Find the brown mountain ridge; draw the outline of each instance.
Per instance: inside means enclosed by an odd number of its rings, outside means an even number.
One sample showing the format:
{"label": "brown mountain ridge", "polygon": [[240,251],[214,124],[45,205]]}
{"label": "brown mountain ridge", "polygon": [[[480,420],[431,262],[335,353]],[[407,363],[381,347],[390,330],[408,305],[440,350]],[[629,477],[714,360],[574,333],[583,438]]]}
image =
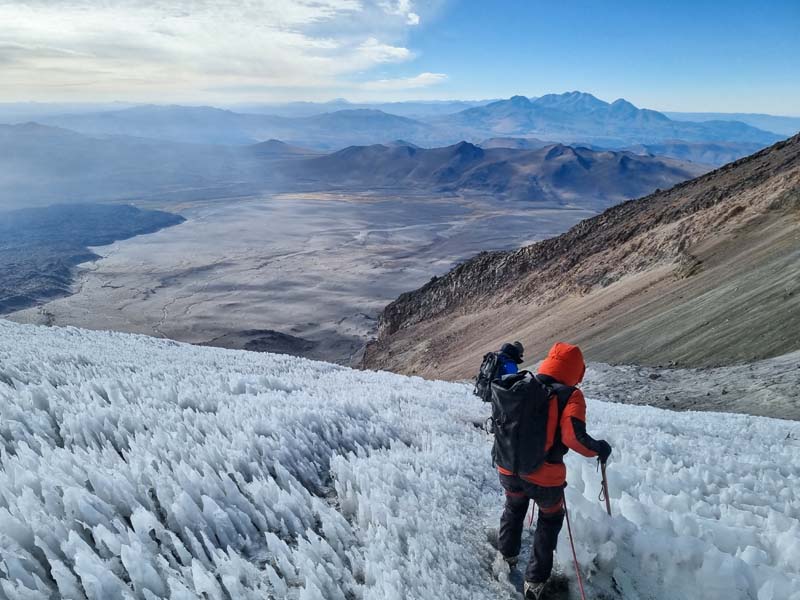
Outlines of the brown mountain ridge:
{"label": "brown mountain ridge", "polygon": [[382,189],[425,190],[441,193],[459,192],[483,195],[489,194],[497,198],[531,201],[556,206],[572,204],[597,210],[601,210],[622,201],[640,196],[658,188],[663,189],[706,172],[711,167],[673,159],[618,151],[601,151],[553,143],[533,150],[510,148],[483,148],[464,141],[454,145],[438,148],[422,148],[398,144],[349,147],[333,153],[285,165],[284,176],[293,181],[315,182],[319,185],[369,190]]}
{"label": "brown mountain ridge", "polygon": [[406,293],[386,307],[381,317],[377,339],[366,347],[363,366],[439,378],[461,378],[473,375],[484,352],[497,348],[505,340],[520,339],[526,344],[528,360],[536,361],[553,341],[561,339],[581,344],[590,361],[658,365],[725,365],[783,354],[800,348],[800,134],[702,176],[637,200],[625,202],[580,223],[562,235],[512,252],[484,252],[415,291]]}

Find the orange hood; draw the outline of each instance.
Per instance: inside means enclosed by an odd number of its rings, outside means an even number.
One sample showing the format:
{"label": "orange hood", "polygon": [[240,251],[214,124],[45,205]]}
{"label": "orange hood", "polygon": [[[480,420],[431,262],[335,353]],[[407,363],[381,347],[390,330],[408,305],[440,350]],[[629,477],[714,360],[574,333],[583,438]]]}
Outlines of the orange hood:
{"label": "orange hood", "polygon": [[550,350],[547,357],[540,365],[538,371],[539,374],[550,376],[557,381],[569,386],[575,386],[582,380],[585,372],[585,363],[580,347],[558,341]]}

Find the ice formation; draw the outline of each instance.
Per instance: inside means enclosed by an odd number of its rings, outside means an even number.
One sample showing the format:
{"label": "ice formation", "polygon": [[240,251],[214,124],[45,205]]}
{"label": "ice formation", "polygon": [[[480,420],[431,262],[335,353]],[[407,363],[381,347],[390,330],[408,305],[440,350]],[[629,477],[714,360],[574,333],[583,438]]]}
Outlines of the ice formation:
{"label": "ice formation", "polygon": [[[470,424],[487,411],[467,386],[344,368],[290,357],[195,347],[128,334],[22,326],[0,320],[0,599],[258,599],[269,598],[365,600],[514,598],[516,593],[497,563],[485,533],[498,519],[503,498],[489,456],[490,436]],[[590,592],[599,598],[800,600],[800,423],[717,413],[680,413],[592,400],[588,401],[588,429],[615,445],[609,471],[613,518],[598,501],[599,479],[593,462],[570,453],[567,495],[579,556]],[[571,574],[569,547],[564,536],[559,545],[559,563]]]}

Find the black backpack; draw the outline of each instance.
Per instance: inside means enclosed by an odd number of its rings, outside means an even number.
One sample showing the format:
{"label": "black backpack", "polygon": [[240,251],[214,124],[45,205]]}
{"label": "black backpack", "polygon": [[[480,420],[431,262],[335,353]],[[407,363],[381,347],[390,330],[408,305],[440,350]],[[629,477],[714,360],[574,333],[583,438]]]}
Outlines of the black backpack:
{"label": "black backpack", "polygon": [[541,382],[529,372],[523,371],[516,374],[506,375],[492,383],[492,428],[495,438],[492,454],[494,464],[516,475],[531,473],[543,464],[551,448],[547,446],[548,421],[550,408],[550,398],[556,393],[558,400],[558,418],[555,443],[558,438],[558,425],[565,406],[575,388],[556,383],[549,385]]}
{"label": "black backpack", "polygon": [[500,359],[498,353],[491,352],[484,355],[477,377],[473,393],[481,398],[485,402],[492,402],[492,383],[497,377],[500,365]]}

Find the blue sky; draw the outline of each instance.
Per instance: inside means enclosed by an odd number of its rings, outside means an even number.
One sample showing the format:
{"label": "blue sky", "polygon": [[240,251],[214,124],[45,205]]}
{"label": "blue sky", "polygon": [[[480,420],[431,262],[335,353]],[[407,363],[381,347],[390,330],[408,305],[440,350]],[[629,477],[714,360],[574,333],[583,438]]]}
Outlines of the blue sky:
{"label": "blue sky", "polygon": [[761,111],[800,115],[800,1],[655,1],[572,0],[564,1],[512,0],[495,2],[453,2],[434,22],[412,31],[408,45],[420,54],[417,70],[446,73],[448,94],[457,97],[501,97],[519,93],[530,95],[577,89],[608,99],[624,97],[640,105],[667,110]]}
{"label": "blue sky", "polygon": [[764,1],[487,0],[171,0],[0,0],[0,101],[130,101],[220,103],[348,98],[353,100],[476,99],[582,90],[607,100],[623,97],[639,105],[664,110],[764,112],[800,116],[800,0]]}

